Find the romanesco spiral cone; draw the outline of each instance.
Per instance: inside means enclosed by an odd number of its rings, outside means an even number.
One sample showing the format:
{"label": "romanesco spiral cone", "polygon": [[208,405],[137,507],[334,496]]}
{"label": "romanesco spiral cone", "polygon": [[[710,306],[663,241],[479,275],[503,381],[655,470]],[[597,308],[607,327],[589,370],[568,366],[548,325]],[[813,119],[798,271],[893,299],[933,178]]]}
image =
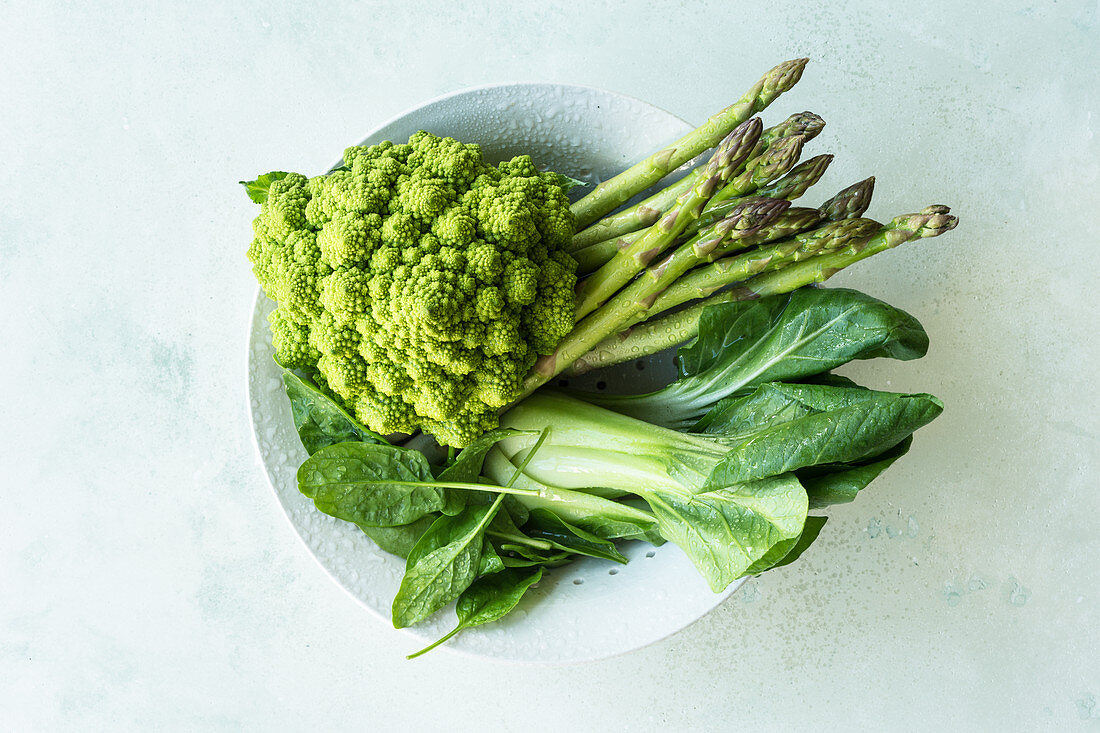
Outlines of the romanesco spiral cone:
{"label": "romanesco spiral cone", "polygon": [[383,434],[424,430],[444,444],[462,448],[497,424],[496,411],[519,397],[524,377],[539,356],[548,354],[572,328],[576,262],[565,252],[575,226],[560,175],[539,172],[529,156],[520,156],[493,167],[484,162],[479,146],[421,132],[406,143],[352,147],[344,152],[344,166],[328,175],[310,178],[294,173],[273,175],[254,227],[254,239],[247,253],[261,287],[278,305],[270,320],[277,361],[286,367],[305,370],[370,428]]}

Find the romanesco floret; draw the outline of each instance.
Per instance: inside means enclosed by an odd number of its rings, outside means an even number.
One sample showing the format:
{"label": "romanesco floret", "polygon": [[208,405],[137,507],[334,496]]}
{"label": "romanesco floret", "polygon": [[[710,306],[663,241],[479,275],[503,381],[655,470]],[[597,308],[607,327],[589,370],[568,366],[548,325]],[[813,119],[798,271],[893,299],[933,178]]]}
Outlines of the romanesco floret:
{"label": "romanesco floret", "polygon": [[286,367],[304,369],[370,428],[382,433],[426,431],[445,444],[462,448],[496,424],[496,411],[519,397],[523,379],[539,355],[548,354],[572,328],[576,263],[565,251],[575,226],[560,175],[539,172],[529,156],[519,156],[494,168],[483,161],[479,146],[418,132],[405,144],[385,143],[347,148],[340,170],[310,179],[298,174],[273,174],[248,253],[263,291],[279,304],[270,319],[277,360]]}

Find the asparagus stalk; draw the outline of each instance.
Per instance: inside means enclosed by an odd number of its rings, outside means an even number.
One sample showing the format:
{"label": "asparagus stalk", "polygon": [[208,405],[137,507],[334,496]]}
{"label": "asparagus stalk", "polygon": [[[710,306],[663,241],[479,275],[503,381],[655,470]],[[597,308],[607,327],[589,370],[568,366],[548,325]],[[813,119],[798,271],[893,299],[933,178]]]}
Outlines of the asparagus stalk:
{"label": "asparagus stalk", "polygon": [[853,242],[845,249],[829,252],[749,279],[734,288],[721,291],[682,310],[655,320],[648,321],[609,337],[574,362],[569,371],[573,375],[647,356],[688,341],[697,335],[699,318],[704,308],[714,304],[754,299],[785,292],[826,280],[837,272],[861,260],[911,240],[937,236],[953,229],[957,224],[957,218],[949,215],[947,206],[930,206],[919,213],[897,217],[872,237],[862,242]]}
{"label": "asparagus stalk", "polygon": [[827,221],[838,221],[842,219],[861,217],[866,211],[870,204],[874,189],[875,177],[871,176],[844,189],[822,204],[819,209]]}
{"label": "asparagus stalk", "polygon": [[[802,196],[808,189],[819,181],[835,156],[826,154],[814,157],[797,165],[784,176],[770,185],[758,189],[751,195],[785,199],[793,201]],[[741,197],[721,201],[712,200],[705,209],[697,223],[699,227],[705,226],[715,219],[724,217],[727,211],[736,206]]]}
{"label": "asparagus stalk", "polygon": [[621,250],[604,266],[578,286],[576,316],[578,321],[593,311],[607,300],[659,254],[670,246],[691,222],[699,216],[707,202],[719,187],[738,171],[759,138],[762,126],[758,117],[741,124],[721,142],[708,162],[700,179],[690,190],[681,195],[674,207],[627,247]]}
{"label": "asparagus stalk", "polygon": [[825,125],[824,119],[812,112],[806,111],[791,116],[782,123],[765,130],[751,157],[756,157],[777,139],[798,135],[802,135],[806,141],[813,139],[820,133]]}
{"label": "asparagus stalk", "polygon": [[[833,155],[819,155],[796,166],[785,176],[772,184],[757,190],[756,195],[772,198],[795,200],[819,180],[833,159]],[[578,272],[584,274],[592,273],[604,265],[619,251],[629,246],[642,235],[640,231],[604,240],[575,251],[571,254],[578,261]],[[719,203],[712,207],[708,204],[701,218],[689,225],[686,232],[691,233],[711,224],[727,215],[734,208],[742,203],[745,196]]]}
{"label": "asparagus stalk", "polygon": [[[573,239],[570,248],[571,252],[579,251],[588,246],[650,226],[676,202],[677,198],[698,182],[703,172],[703,168],[695,168],[679,180],[639,203],[622,211],[611,214],[576,234]],[[818,135],[824,126],[824,119],[809,111],[793,115],[783,122],[764,130],[750,157],[755,158],[762,154],[765,149],[780,139],[802,134],[805,142]],[[780,198],[791,198],[787,196],[772,196]]]}
{"label": "asparagus stalk", "polygon": [[713,194],[704,210],[704,214],[713,209],[722,202],[751,194],[792,170],[799,159],[805,139],[802,135],[795,135],[777,141],[760,155],[746,162],[745,170]]}
{"label": "asparagus stalk", "polygon": [[800,78],[808,59],[802,58],[781,63],[768,72],[738,101],[709,118],[704,124],[663,150],[657,152],[618,175],[601,183],[590,193],[572,205],[577,228],[582,229],[623,204],[634,195],[644,190],[678,167],[719,142],[740,124],[769,105],[774,99],[794,86]]}
{"label": "asparagus stalk", "polygon": [[788,210],[775,222],[756,234],[732,243],[736,249],[729,246],[720,246],[705,259],[712,262],[721,257],[759,245],[806,232],[825,222],[833,222],[860,217],[869,206],[873,192],[874,178],[870,177],[840,191],[816,209],[797,207]]}
{"label": "asparagus stalk", "polygon": [[784,200],[758,199],[746,203],[729,216],[679,247],[672,255],[650,269],[602,307],[577,324],[571,333],[562,340],[551,355],[541,357],[525,381],[522,398],[571,365],[571,363],[605,338],[647,311],[656,296],[701,257],[712,250],[724,240],[751,235],[777,218],[790,203]]}
{"label": "asparagus stalk", "polygon": [[653,304],[652,312],[659,313],[687,301],[707,296],[734,283],[738,283],[763,272],[770,271],[795,262],[799,262],[822,253],[841,249],[860,239],[867,239],[883,226],[871,219],[857,218],[828,223],[817,229],[771,244],[758,247],[740,254],[717,260],[686,275],[661,294]]}

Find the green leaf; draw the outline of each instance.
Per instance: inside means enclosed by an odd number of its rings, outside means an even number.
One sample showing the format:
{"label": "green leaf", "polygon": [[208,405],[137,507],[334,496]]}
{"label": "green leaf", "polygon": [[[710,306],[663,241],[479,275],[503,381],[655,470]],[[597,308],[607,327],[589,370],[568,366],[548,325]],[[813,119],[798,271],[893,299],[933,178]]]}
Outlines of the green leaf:
{"label": "green leaf", "polygon": [[484,538],[478,573],[479,577],[492,574],[503,570],[505,566],[502,559],[496,551],[489,539]]}
{"label": "green leaf", "polygon": [[556,184],[567,194],[575,188],[588,187],[589,183],[582,180],[576,179],[556,171],[548,171],[548,173],[557,177]]}
{"label": "green leaf", "polygon": [[[438,477],[440,481],[469,483],[476,482],[480,475],[487,453],[496,443],[509,437],[525,434],[525,431],[498,428],[485,433],[460,452],[454,462],[442,470]],[[447,503],[442,511],[449,515],[457,514],[465,507],[469,498],[469,490],[461,489],[448,489],[447,494]]]}
{"label": "green leaf", "polygon": [[534,565],[541,565],[547,567],[557,567],[572,562],[573,555],[570,551],[556,550],[543,550],[519,543],[501,543],[498,548],[503,552],[512,553],[515,557],[502,554],[502,559],[507,567],[524,567]]}
{"label": "green leaf", "polygon": [[556,548],[577,554],[615,561],[624,564],[629,561],[622,555],[614,543],[567,522],[549,510],[540,508],[531,511],[529,521],[524,528],[525,533],[533,539],[541,539],[549,542]]}
{"label": "green leaf", "polygon": [[406,657],[410,659],[420,656],[450,639],[463,630],[498,620],[514,609],[528,589],[542,578],[542,567],[533,570],[507,569],[496,574],[478,579],[459,597],[456,607],[458,622],[456,628],[429,646]]}
{"label": "green leaf", "polygon": [[896,445],[942,412],[943,404],[931,395],[881,392],[859,388],[775,383],[761,386],[748,396],[725,401],[717,406],[704,427],[707,433],[718,435],[722,443],[733,446],[707,479],[707,485],[721,486],[766,477],[820,464],[851,463],[875,455]]}
{"label": "green leaf", "polygon": [[428,515],[412,523],[405,525],[390,527],[377,527],[366,525],[359,525],[360,529],[383,550],[402,558],[407,558],[413,547],[435,519],[435,515]]}
{"label": "green leaf", "polygon": [[908,451],[912,443],[911,436],[886,451],[859,463],[848,465],[830,465],[801,470],[797,473],[809,496],[809,505],[811,510],[852,501],[861,490]]}
{"label": "green leaf", "polygon": [[715,592],[720,592],[736,579],[743,576],[777,544],[798,538],[803,530],[807,509],[807,496],[798,480],[790,474],[694,493],[642,492],[643,496],[653,509],[665,538],[681,547]]}
{"label": "green leaf", "polygon": [[431,513],[441,511],[444,505],[444,490],[429,483],[409,486],[409,482],[434,482],[427,459],[418,451],[386,445],[352,442],[345,442],[323,448],[306,460],[299,469],[297,475],[299,490],[314,502],[318,509],[332,516],[361,525],[386,527],[410,524]]}
{"label": "green leaf", "polygon": [[501,504],[501,496],[491,506],[469,506],[458,515],[437,518],[413,548],[407,560],[406,571],[392,606],[392,619],[395,628],[403,628],[419,622],[459,596],[478,576],[484,544],[484,530]]}
{"label": "green leaf", "polygon": [[746,572],[747,575],[757,575],[769,569],[792,563],[817,537],[826,521],[825,517],[808,516],[800,536],[779,542],[763,557],[752,565]]}
{"label": "green leaf", "polygon": [[313,384],[288,370],[284,370],[282,377],[291,407],[293,419],[302,444],[311,455],[322,448],[342,442],[356,441],[389,444],[385,438],[363,426]]}
{"label": "green leaf", "polygon": [[827,517],[819,516],[808,516],[802,533],[790,551],[786,553],[780,561],[772,565],[772,569],[788,565],[797,560],[810,545],[816,540],[827,521]]}
{"label": "green leaf", "polygon": [[855,359],[889,357],[906,360],[925,355],[929,339],[918,321],[907,313],[857,291],[844,289],[804,288],[752,301],[717,304],[705,308],[700,316],[698,338],[678,351],[680,378],[668,387],[646,395],[586,395],[585,400],[667,427],[686,429],[695,423],[720,400],[766,382],[799,380],[824,372]]}
{"label": "green leaf", "polygon": [[268,197],[268,191],[272,182],[286,177],[289,173],[280,171],[274,171],[259,176],[256,180],[250,181],[239,181],[245,188],[248,196],[254,203],[261,204],[265,203]]}

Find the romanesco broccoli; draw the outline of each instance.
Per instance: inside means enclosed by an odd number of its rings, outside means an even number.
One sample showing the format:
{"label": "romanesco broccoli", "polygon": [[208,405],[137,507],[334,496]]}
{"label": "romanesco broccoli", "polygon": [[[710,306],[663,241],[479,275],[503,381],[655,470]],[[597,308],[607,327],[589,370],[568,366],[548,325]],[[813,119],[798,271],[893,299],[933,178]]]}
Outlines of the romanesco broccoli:
{"label": "romanesco broccoli", "polygon": [[383,434],[423,429],[448,446],[463,447],[497,423],[496,412],[519,396],[523,379],[539,355],[548,354],[572,328],[577,264],[565,251],[575,225],[560,175],[539,172],[528,155],[492,167],[484,162],[479,146],[421,132],[404,144],[385,143],[346,149],[342,169],[310,179],[296,173],[270,174],[259,180],[270,184],[254,227],[255,237],[248,254],[264,292],[279,304],[269,319],[278,361],[286,367],[307,370],[367,426]]}

